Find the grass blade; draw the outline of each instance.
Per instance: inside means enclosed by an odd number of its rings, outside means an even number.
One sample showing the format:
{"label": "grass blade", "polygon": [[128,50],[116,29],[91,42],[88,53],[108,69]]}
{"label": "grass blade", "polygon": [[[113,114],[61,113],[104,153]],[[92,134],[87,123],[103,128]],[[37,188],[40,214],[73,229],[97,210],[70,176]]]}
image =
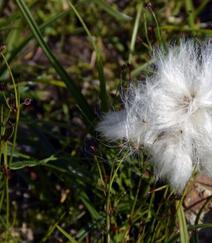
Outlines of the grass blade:
{"label": "grass blade", "polygon": [[86,196],[83,192],[82,195],[80,197],[81,200],[89,212],[92,218],[96,220],[99,220],[97,219],[101,218],[101,216],[93,206],[89,200],[87,196],[87,194]]}
{"label": "grass blade", "polygon": [[209,0],[205,0],[201,1],[198,7],[194,9],[194,14],[193,15],[194,19],[199,16],[199,15],[205,7],[209,2]]}
{"label": "grass blade", "polygon": [[161,27],[160,26],[156,15],[152,8],[150,8],[150,11],[155,22],[156,26],[156,35],[157,39],[159,42],[161,46],[161,49],[162,47],[165,51],[165,46],[161,31]]}
{"label": "grass blade", "polygon": [[52,156],[49,157],[41,160],[34,160],[32,159],[18,162],[14,162],[10,164],[10,169],[13,170],[17,170],[22,169],[26,167],[32,167],[40,165],[45,165],[45,164],[50,162],[51,161],[55,161],[57,158],[52,155]]}
{"label": "grass blade", "polygon": [[143,6],[143,3],[139,3],[141,4],[138,4],[137,9],[137,13],[134,26],[133,30],[132,35],[130,46],[130,52],[128,61],[130,65],[131,64],[133,52],[134,52],[135,44],[138,31],[140,20],[142,10]]}
{"label": "grass blade", "polygon": [[76,86],[74,82],[69,76],[65,69],[64,69],[60,63],[56,58],[44,40],[38,27],[30,11],[27,6],[23,0],[16,0],[17,3],[24,17],[27,22],[37,41],[47,57],[49,61],[66,85],[68,89],[74,98],[76,102],[82,113],[89,125],[91,125],[93,120],[95,119],[95,117],[90,107],[85,98],[81,93],[77,86]]}
{"label": "grass blade", "polygon": [[52,234],[59,223],[64,217],[66,215],[65,211],[64,213],[62,213],[58,220],[54,223],[52,223],[54,224],[50,226],[47,232],[43,238],[41,239],[40,243],[43,243],[47,241],[51,234]]}
{"label": "grass blade", "polygon": [[119,21],[125,21],[129,20],[128,21],[132,19],[131,17],[118,11],[119,10],[116,10],[110,6],[110,4],[103,0],[93,0],[94,4],[95,2],[96,4],[110,15],[114,17]]}
{"label": "grass blade", "polygon": [[69,234],[63,229],[58,225],[56,225],[56,227],[69,241],[69,242],[73,243],[77,243],[77,241]]}
{"label": "grass blade", "polygon": [[188,20],[189,26],[193,29],[195,29],[195,22],[194,13],[195,15],[194,10],[194,8],[192,0],[185,0],[185,5],[186,11],[188,15]]}
{"label": "grass blade", "polygon": [[184,212],[183,207],[180,201],[178,201],[176,202],[177,210],[177,216],[179,225],[180,235],[180,242],[183,243],[189,243],[189,237],[186,221]]}
{"label": "grass blade", "polygon": [[10,166],[11,163],[13,159],[13,156],[15,148],[17,136],[19,122],[20,116],[20,99],[19,90],[17,86],[11,69],[9,64],[6,59],[6,58],[2,52],[1,55],[8,70],[10,77],[12,81],[15,96],[15,100],[16,116],[16,120],[13,135],[13,139],[11,153],[8,166]]}

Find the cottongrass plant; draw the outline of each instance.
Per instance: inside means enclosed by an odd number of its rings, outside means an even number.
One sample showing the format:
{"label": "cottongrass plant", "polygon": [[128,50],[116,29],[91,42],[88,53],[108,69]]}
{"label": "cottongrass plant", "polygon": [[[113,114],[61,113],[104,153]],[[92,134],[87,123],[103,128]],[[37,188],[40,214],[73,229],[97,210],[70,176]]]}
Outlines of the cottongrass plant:
{"label": "cottongrass plant", "polygon": [[173,45],[169,47],[166,53],[163,50],[155,51],[154,58],[154,73],[143,81],[138,82],[137,85],[132,85],[125,96],[124,101],[125,109],[117,112],[110,112],[104,115],[103,120],[98,124],[97,129],[100,132],[109,140],[115,140],[124,138],[138,145],[142,145],[150,152],[155,170],[155,174],[157,178],[168,180],[173,188],[181,193],[192,174],[193,169],[197,168],[212,177],[212,46],[211,42],[199,44],[192,41],[181,41],[178,46]]}

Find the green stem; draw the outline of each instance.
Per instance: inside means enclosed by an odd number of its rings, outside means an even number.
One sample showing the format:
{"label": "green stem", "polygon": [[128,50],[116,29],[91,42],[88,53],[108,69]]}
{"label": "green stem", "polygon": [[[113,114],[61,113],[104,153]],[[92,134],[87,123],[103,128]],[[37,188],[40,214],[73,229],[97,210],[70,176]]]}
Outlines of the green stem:
{"label": "green stem", "polygon": [[107,213],[106,222],[107,238],[107,243],[110,243],[111,242],[110,231],[110,214],[111,210],[110,205],[110,195],[112,187],[112,185],[114,181],[118,171],[119,170],[121,166],[123,161],[124,161],[125,157],[124,158],[120,160],[115,170],[114,169],[114,163],[113,163],[110,175],[110,181],[108,187],[106,203],[106,215]]}
{"label": "green stem", "polygon": [[130,46],[130,52],[128,60],[129,64],[131,64],[133,56],[133,54],[135,47],[136,39],[138,31],[140,19],[143,6],[143,3],[139,3],[141,4],[138,4],[137,9],[137,13],[134,26],[133,30],[132,35]]}
{"label": "green stem", "polygon": [[185,5],[186,11],[188,15],[188,22],[189,26],[193,29],[195,29],[195,22],[194,13],[195,15],[194,11],[194,7],[192,1],[193,0],[185,0]]}
{"label": "green stem", "polygon": [[183,243],[189,243],[189,236],[187,227],[186,220],[183,207],[182,204],[182,200],[177,200],[176,203],[177,216],[179,225],[180,235],[180,242]]}
{"label": "green stem", "polygon": [[[9,188],[9,183],[8,166],[8,162],[7,157],[8,153],[7,148],[7,143],[5,143],[4,148],[4,162],[5,176],[4,174],[5,178],[5,185],[6,201],[6,220],[7,234],[6,238],[7,240],[9,235],[10,219],[10,205]],[[5,241],[8,242],[8,240]]]}
{"label": "green stem", "polygon": [[113,163],[111,170],[110,177],[110,181],[108,187],[107,193],[106,204],[106,227],[107,241],[105,242],[109,243],[111,242],[110,233],[110,210],[111,212],[110,207],[110,193],[112,185],[111,180],[112,182],[111,177],[112,176],[114,169],[114,165]]}
{"label": "green stem", "polygon": [[16,119],[14,131],[12,146],[10,157],[9,164],[8,162],[8,167],[10,167],[11,162],[12,164],[13,156],[14,152],[16,143],[18,127],[20,116],[20,99],[18,89],[16,86],[15,80],[11,69],[8,63],[6,58],[2,52],[1,55],[6,65],[11,78],[15,95],[15,103],[16,115]]}

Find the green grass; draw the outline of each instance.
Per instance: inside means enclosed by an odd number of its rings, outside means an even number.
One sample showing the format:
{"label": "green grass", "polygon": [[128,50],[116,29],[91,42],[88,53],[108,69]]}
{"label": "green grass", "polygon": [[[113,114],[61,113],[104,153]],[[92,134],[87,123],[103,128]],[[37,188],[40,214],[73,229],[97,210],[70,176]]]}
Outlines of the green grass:
{"label": "green grass", "polygon": [[120,142],[111,144],[101,139],[95,131],[96,123],[104,112],[113,109],[119,110],[122,106],[120,95],[122,90],[149,73],[152,61],[151,56],[153,48],[177,40],[181,37],[208,38],[212,33],[207,23],[202,24],[202,16],[208,1],[202,1],[199,6],[193,6],[193,1],[154,1],[153,6],[137,0],[113,1],[97,0],[88,2],[84,0],[74,1],[49,1],[45,2],[28,0],[5,1],[1,0],[0,5],[1,66],[0,71],[0,132],[1,140],[0,147],[1,161],[0,182],[0,242],[75,242],[143,242],[147,243],[160,242],[198,242],[199,229],[210,228],[212,224],[200,224],[201,215],[211,198],[206,199],[196,218],[195,224],[191,225],[186,219],[184,208],[184,195],[180,198],[165,184],[156,181],[151,164],[145,151]]}

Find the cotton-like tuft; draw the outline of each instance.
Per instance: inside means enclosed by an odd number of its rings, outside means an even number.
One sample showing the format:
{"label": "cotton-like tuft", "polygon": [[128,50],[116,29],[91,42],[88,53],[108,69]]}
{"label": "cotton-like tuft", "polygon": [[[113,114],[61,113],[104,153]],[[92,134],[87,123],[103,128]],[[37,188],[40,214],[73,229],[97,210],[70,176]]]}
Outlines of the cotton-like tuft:
{"label": "cotton-like tuft", "polygon": [[209,42],[202,44],[196,44],[192,41],[182,41],[178,46],[170,46],[166,53],[159,51],[153,57],[155,61],[153,75],[146,78],[145,82],[140,80],[136,85],[131,86],[125,96],[124,103],[125,107],[122,111],[106,113],[96,129],[103,134],[106,138],[112,141],[123,138],[138,145],[143,145],[151,153],[156,177],[163,179],[168,180],[172,187],[181,193],[192,174],[194,167],[206,173],[207,175],[212,176],[212,44]]}

